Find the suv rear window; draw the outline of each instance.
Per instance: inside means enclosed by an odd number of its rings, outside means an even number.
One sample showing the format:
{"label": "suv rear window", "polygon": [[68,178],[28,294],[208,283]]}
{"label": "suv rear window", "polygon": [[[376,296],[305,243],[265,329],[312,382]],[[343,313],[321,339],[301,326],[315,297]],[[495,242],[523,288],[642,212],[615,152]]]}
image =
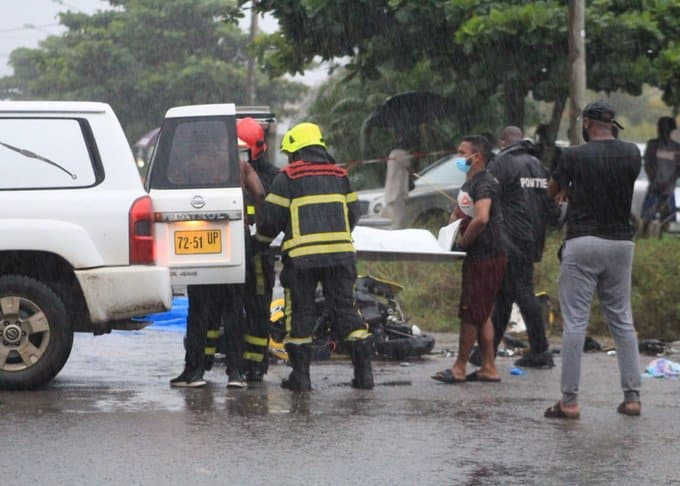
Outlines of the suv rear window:
{"label": "suv rear window", "polygon": [[97,182],[96,164],[93,164],[93,157],[86,141],[89,128],[85,122],[77,119],[55,118],[0,118],[0,169],[2,173],[0,180],[0,189],[31,189],[89,187]]}
{"label": "suv rear window", "polygon": [[149,184],[151,189],[168,189],[234,187],[240,186],[240,176],[236,130],[234,117],[198,117],[194,118],[174,118],[166,119],[162,126],[160,136],[150,164]]}

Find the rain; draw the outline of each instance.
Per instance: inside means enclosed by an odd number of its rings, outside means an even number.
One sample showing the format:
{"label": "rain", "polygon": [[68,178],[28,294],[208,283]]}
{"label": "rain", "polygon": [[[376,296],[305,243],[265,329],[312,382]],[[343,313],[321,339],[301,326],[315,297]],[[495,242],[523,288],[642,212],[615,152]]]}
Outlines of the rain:
{"label": "rain", "polygon": [[[677,127],[680,104],[680,6],[673,2],[498,1],[116,0],[33,0],[7,7],[0,25],[0,147],[8,234],[0,252],[0,429],[6,445],[0,456],[0,476],[8,483],[110,483],[454,484],[672,483],[680,480],[671,458],[680,448],[677,395],[680,372],[680,257],[680,132]],[[165,310],[95,323],[76,274],[108,265],[71,261],[72,248],[51,265],[34,249],[54,238],[50,231],[21,247],[21,202],[48,191],[89,191],[107,187],[107,150],[118,143],[134,194],[154,204],[149,220],[132,224],[131,200],[120,219],[120,233],[150,237],[153,268],[166,270],[173,305]],[[100,102],[109,105],[122,131],[101,141],[97,127],[86,129],[88,115],[36,121],[11,104],[24,101]],[[318,206],[341,205],[341,217],[304,204],[295,167],[300,163],[347,183],[346,194]],[[291,302],[291,276],[332,267],[311,303]],[[323,230],[352,247],[315,260],[296,259],[297,243],[312,256]],[[203,295],[201,339],[191,338],[190,288],[217,288]],[[347,268],[353,277],[351,318],[339,308]],[[237,130],[243,119],[253,118],[263,134],[250,141]],[[297,130],[305,122],[319,128],[320,135],[301,148]],[[368,330],[369,370],[353,333]],[[73,206],[54,220],[71,221],[90,212]],[[325,197],[329,179],[321,179],[305,197]],[[16,377],[36,375],[48,362],[51,371],[30,386]],[[52,319],[54,305],[65,308],[67,327]],[[302,347],[309,352],[306,383],[299,367]],[[19,281],[46,288],[50,297],[11,283]],[[270,261],[272,275],[263,277],[253,262]],[[200,370],[192,368],[191,348],[200,345]],[[301,320],[314,323],[311,336],[298,334]],[[48,209],[25,217],[33,222],[51,217]]]}

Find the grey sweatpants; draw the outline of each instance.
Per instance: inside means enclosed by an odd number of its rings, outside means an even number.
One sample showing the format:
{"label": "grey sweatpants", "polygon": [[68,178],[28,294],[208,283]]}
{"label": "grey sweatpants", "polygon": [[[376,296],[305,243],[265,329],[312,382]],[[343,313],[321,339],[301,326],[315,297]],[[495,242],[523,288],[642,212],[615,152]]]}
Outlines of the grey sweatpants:
{"label": "grey sweatpants", "polygon": [[565,405],[576,404],[579,386],[581,360],[594,291],[597,289],[599,299],[614,339],[625,400],[639,400],[639,391],[641,383],[639,355],[630,302],[631,290],[631,280],[634,246],[634,242],[622,240],[610,240],[589,236],[567,239],[563,252],[559,278],[559,296],[564,325],[563,333],[561,383],[562,400]]}

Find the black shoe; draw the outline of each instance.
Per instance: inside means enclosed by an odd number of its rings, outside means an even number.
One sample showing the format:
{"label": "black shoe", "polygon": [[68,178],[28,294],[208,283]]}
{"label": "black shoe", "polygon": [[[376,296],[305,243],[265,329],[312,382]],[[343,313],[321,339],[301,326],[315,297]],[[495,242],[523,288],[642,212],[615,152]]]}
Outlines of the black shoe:
{"label": "black shoe", "polygon": [[247,384],[239,371],[231,371],[228,375],[228,379],[227,388],[246,388]]}
{"label": "black shoe", "polygon": [[371,362],[372,348],[372,343],[370,339],[365,339],[352,342],[350,346],[352,363],[354,367],[354,378],[352,379],[351,386],[360,389],[372,389],[374,386],[374,381]]}
{"label": "black shoe", "polygon": [[473,365],[476,366],[480,367],[481,365],[481,354],[480,350],[478,346],[474,346],[471,351],[468,358],[468,362]]}
{"label": "black shoe", "polygon": [[284,378],[281,383],[281,387],[293,391],[311,391],[311,382],[309,370],[312,348],[310,344],[297,345],[288,342],[285,347],[291,365],[293,369],[288,378]]}
{"label": "black shoe", "polygon": [[540,369],[549,369],[555,366],[552,355],[551,351],[546,351],[542,353],[528,353],[514,363],[516,366],[523,367],[535,368]]}
{"label": "black shoe", "polygon": [[263,382],[264,373],[260,366],[256,365],[250,367],[245,374],[245,380],[248,382]]}
{"label": "black shoe", "polygon": [[197,370],[193,371],[186,369],[178,376],[170,381],[170,386],[175,387],[196,388],[205,386],[207,382],[203,378],[203,371]]}

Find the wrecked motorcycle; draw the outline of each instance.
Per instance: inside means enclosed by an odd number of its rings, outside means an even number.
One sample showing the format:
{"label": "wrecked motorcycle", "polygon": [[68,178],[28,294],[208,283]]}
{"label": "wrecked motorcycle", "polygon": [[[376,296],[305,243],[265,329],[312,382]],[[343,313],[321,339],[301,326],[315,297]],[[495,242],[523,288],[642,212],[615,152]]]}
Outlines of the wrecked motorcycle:
{"label": "wrecked motorcycle", "polygon": [[[395,296],[404,288],[400,284],[368,275],[358,277],[355,287],[355,300],[360,314],[369,327],[369,331],[372,335],[374,355],[379,358],[393,360],[403,360],[407,358],[419,357],[432,351],[435,343],[434,337],[422,333],[418,327],[408,322]],[[341,336],[334,335],[323,295],[319,288],[316,299],[316,323],[313,338],[313,355],[316,360],[330,359],[332,353],[349,354],[349,350],[342,340]],[[287,356],[282,343],[285,333],[283,318],[283,299],[276,299],[272,304],[272,312],[269,350],[274,357],[286,360]]]}

